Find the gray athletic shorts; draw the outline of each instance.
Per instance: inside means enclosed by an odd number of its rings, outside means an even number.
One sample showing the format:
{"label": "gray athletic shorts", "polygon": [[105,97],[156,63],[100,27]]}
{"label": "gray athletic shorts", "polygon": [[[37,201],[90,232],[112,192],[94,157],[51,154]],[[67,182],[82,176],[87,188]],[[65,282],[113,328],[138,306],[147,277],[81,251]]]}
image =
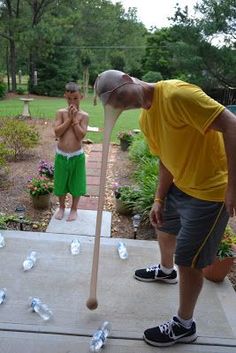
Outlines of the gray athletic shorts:
{"label": "gray athletic shorts", "polygon": [[172,185],[166,197],[164,211],[164,222],[162,227],[158,228],[161,231],[178,236],[177,238],[175,257],[175,262],[177,265],[197,268],[202,268],[212,263],[215,257],[219,243],[222,237],[229,218],[227,211],[223,202],[218,202],[201,200],[188,195],[181,191],[174,185]]}

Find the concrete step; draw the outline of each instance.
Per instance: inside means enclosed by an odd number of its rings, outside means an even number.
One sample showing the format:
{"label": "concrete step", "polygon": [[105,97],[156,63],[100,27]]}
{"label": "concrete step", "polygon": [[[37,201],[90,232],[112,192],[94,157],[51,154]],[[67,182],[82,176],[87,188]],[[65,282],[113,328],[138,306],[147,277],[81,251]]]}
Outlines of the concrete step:
{"label": "concrete step", "polygon": [[[95,229],[96,225],[97,211],[93,210],[86,210],[78,209],[77,213],[78,215],[77,220],[70,222],[66,221],[70,211],[70,209],[66,207],[65,211],[64,218],[60,220],[55,219],[55,215],[56,211],[50,221],[46,230],[47,233],[68,234],[73,234],[91,236],[95,236]],[[108,211],[103,211],[102,216],[101,237],[111,237],[111,219],[112,213]]]}

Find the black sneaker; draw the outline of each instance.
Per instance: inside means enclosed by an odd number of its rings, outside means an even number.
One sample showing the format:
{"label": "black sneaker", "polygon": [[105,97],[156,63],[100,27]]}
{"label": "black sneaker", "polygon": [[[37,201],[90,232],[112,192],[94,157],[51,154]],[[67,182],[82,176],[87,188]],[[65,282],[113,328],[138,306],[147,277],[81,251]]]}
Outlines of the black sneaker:
{"label": "black sneaker", "polygon": [[196,325],[194,321],[189,329],[185,328],[180,322],[177,317],[173,317],[173,320],[167,322],[159,326],[153,328],[147,329],[144,333],[144,339],[147,343],[151,345],[160,347],[165,346],[169,346],[179,342],[183,342],[188,343],[192,342],[197,339],[196,329]]}
{"label": "black sneaker", "polygon": [[169,275],[165,274],[160,268],[160,263],[159,265],[155,265],[142,269],[136,270],[134,276],[136,279],[141,281],[148,282],[160,281],[168,283],[173,284],[177,283],[177,272],[174,268],[173,270]]}

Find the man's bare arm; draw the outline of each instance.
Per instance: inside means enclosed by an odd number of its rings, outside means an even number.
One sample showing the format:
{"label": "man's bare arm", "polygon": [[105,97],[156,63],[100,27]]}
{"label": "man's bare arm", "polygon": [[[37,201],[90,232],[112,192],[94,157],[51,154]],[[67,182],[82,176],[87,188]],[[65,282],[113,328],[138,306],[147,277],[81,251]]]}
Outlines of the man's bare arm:
{"label": "man's bare arm", "polygon": [[172,175],[166,168],[160,160],[159,165],[159,181],[157,190],[155,196],[155,198],[159,198],[163,200],[164,200],[168,191],[173,182],[173,177]]}
{"label": "man's bare arm", "polygon": [[56,115],[56,119],[54,129],[55,134],[57,138],[61,137],[67,130],[70,126],[72,122],[72,118],[70,118],[66,119],[63,123],[63,113],[59,111],[58,111]]}
{"label": "man's bare arm", "polygon": [[159,180],[154,202],[152,208],[150,212],[150,221],[151,223],[154,227],[163,225],[163,218],[164,200],[167,194],[169,189],[173,182],[173,177],[172,175],[163,164],[160,159],[159,166]]}
{"label": "man's bare arm", "polygon": [[235,159],[236,161],[236,116],[228,110],[226,108],[214,121],[210,126],[209,129],[213,129],[222,132],[224,140],[226,154],[227,158],[228,168],[228,186],[227,191],[225,197],[225,202],[227,210],[230,216],[236,215],[236,164]]}

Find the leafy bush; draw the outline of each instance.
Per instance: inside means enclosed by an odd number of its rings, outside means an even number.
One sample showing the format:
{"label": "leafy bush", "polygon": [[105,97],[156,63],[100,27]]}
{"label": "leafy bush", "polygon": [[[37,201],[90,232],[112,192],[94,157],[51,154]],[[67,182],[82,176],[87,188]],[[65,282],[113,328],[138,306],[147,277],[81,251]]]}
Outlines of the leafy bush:
{"label": "leafy bush", "polygon": [[150,159],[146,158],[142,158],[138,166],[133,175],[135,182],[138,186],[138,193],[136,199],[130,201],[130,208],[132,205],[133,210],[137,213],[141,214],[143,223],[149,223],[149,214],[152,206],[157,185],[158,175],[158,168],[157,159],[152,158]]}
{"label": "leafy bush", "polygon": [[9,228],[7,227],[9,222],[17,222],[17,217],[14,215],[10,215],[0,214],[0,229],[5,229]]}
{"label": "leafy bush", "polygon": [[154,199],[155,192],[156,190],[159,171],[158,164],[158,158],[150,154],[148,146],[142,134],[140,134],[135,136],[132,144],[129,151],[129,158],[136,164],[136,168],[133,174],[133,178],[139,190],[138,195],[134,203],[132,200],[130,203],[131,204],[135,212],[141,214],[143,223],[149,223],[149,215]]}
{"label": "leafy bush", "polygon": [[132,144],[129,149],[129,159],[138,164],[140,163],[141,159],[156,159],[150,152],[146,141],[144,138],[143,134],[137,134],[136,136],[135,134],[132,143]]}
{"label": "leafy bush", "polygon": [[129,185],[120,186],[117,184],[115,184],[114,193],[115,197],[123,202],[123,203],[129,210],[133,210],[136,203],[136,201],[139,197],[139,193],[140,191],[139,189]]}
{"label": "leafy bush", "polygon": [[0,77],[0,98],[3,98],[5,95],[7,90],[7,86],[6,85],[1,79]]}
{"label": "leafy bush", "polygon": [[6,159],[8,155],[9,157],[10,152],[3,143],[0,142],[0,168],[6,165]]}
{"label": "leafy bush", "polygon": [[122,201],[126,202],[126,201],[130,202],[131,201],[135,201],[137,198],[139,194],[139,191],[136,187],[136,190],[133,186],[127,185],[123,185],[125,186],[118,186],[116,190],[114,192],[116,198],[121,200]]}
{"label": "leafy bush", "polygon": [[18,87],[16,91],[18,95],[22,95],[26,93],[25,92],[24,88],[20,87]]}
{"label": "leafy bush", "polygon": [[14,119],[5,119],[0,129],[0,134],[2,142],[12,153],[15,159],[19,159],[28,149],[32,148],[38,144],[39,140],[39,134],[31,127],[25,122]]}
{"label": "leafy bush", "polygon": [[160,72],[150,71],[146,73],[142,78],[142,80],[150,83],[154,83],[158,81],[163,80],[162,74]]}

